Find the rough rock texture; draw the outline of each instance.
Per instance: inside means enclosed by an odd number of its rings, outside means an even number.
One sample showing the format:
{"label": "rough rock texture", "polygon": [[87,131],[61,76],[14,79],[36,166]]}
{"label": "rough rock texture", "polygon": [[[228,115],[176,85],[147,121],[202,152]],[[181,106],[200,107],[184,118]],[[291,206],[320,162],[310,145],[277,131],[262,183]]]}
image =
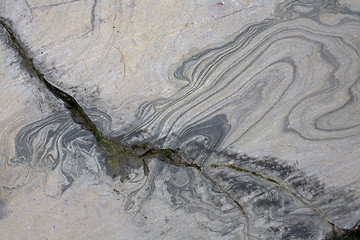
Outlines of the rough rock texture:
{"label": "rough rock texture", "polygon": [[3,239],[219,239],[323,239],[336,231],[355,229],[360,222],[360,101],[360,4],[355,0],[282,1],[274,0],[201,1],[109,0],[80,1],[0,0],[0,20],[11,28],[28,56],[52,84],[73,96],[105,136],[129,144],[150,143],[159,148],[179,149],[191,165],[173,164],[169,159],[151,158],[148,163],[149,174],[141,169],[133,169],[129,180],[123,183],[107,174],[104,157],[91,133],[75,122],[68,110],[35,75],[28,71],[21,56],[15,49],[6,27],[0,24],[0,230]]}

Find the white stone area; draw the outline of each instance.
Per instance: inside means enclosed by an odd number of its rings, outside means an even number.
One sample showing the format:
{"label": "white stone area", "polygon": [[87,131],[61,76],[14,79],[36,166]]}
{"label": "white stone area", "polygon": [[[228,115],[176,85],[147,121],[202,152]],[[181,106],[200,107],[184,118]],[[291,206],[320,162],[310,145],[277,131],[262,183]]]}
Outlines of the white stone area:
{"label": "white stone area", "polygon": [[0,0],[0,20],[9,26],[29,57],[50,83],[74,97],[105,136],[129,144],[150,143],[159,148],[179,149],[185,158],[200,168],[172,164],[170,160],[153,157],[148,161],[149,175],[142,169],[131,169],[130,179],[124,182],[107,175],[105,159],[91,133],[75,122],[67,108],[35,75],[28,72],[5,27],[0,24],[0,239],[326,239],[333,231],[354,229],[360,221],[360,101],[360,3],[356,0],[321,1],[261,0],[168,0],[164,1],[146,0]]}

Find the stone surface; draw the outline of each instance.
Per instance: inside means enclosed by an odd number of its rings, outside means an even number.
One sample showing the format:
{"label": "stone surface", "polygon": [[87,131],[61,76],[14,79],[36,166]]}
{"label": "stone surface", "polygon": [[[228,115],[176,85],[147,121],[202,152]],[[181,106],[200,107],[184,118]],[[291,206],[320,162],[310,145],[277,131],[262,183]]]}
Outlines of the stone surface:
{"label": "stone surface", "polygon": [[360,56],[360,5],[357,0],[327,1],[230,0],[218,1],[124,1],[0,0],[0,17],[9,24],[38,68],[50,82],[74,97],[106,136],[116,138],[128,143],[150,142],[161,148],[178,148],[203,169],[169,164],[154,157],[148,164],[150,173],[146,177],[142,169],[134,169],[130,180],[123,183],[105,174],[102,156],[91,133],[74,122],[66,108],[38,79],[27,72],[18,54],[12,47],[4,28],[0,29],[0,229],[2,239],[219,239],[323,239],[335,229],[353,229],[360,222],[360,151]]}

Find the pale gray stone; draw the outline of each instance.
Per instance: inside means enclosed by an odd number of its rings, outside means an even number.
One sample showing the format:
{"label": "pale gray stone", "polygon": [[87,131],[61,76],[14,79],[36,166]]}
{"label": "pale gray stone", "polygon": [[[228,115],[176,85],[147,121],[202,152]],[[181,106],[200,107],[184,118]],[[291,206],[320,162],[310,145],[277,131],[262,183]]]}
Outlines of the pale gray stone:
{"label": "pale gray stone", "polygon": [[[130,179],[109,176],[104,155],[90,131],[80,125],[64,105],[24,64],[4,26],[0,26],[0,228],[2,239],[296,239],[324,239],[336,231],[355,229],[360,222],[360,150],[360,56],[360,5],[356,0],[322,1],[291,0],[157,1],[109,0],[80,1],[0,0],[0,17],[13,31],[28,55],[50,83],[74,97],[103,134],[110,139],[131,145],[145,143],[160,148],[180,149],[181,156],[193,165],[176,164],[162,155],[146,159],[148,173],[139,158],[125,171]],[[147,149],[137,148],[138,156]]]}

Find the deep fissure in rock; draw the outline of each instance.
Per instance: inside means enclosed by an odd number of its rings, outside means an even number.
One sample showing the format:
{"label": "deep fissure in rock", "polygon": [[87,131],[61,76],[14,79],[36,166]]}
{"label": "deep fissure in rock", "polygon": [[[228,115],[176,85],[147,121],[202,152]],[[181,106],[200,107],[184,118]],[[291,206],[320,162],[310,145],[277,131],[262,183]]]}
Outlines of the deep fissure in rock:
{"label": "deep fissure in rock", "polygon": [[[32,58],[30,58],[22,45],[16,36],[15,32],[10,28],[7,20],[0,18],[0,24],[5,31],[9,41],[8,42],[21,58],[23,65],[31,75],[35,75],[56,98],[60,99],[71,114],[73,121],[92,133],[106,158],[107,173],[113,177],[119,176],[122,182],[127,179],[132,169],[143,167],[146,176],[150,171],[147,165],[147,161],[151,158],[155,158],[162,162],[173,165],[185,167],[190,167],[198,170],[204,177],[208,179],[229,197],[237,205],[248,221],[247,214],[243,206],[237,200],[209,175],[203,170],[207,168],[227,168],[234,171],[247,173],[255,176],[289,192],[299,200],[317,213],[327,222],[333,226],[334,232],[333,237],[338,236],[336,232],[345,232],[345,235],[358,231],[352,230],[348,233],[346,229],[337,228],[332,222],[325,218],[324,214],[283,183],[275,179],[266,176],[258,172],[231,164],[217,164],[199,165],[194,162],[187,161],[184,159],[193,159],[179,149],[161,148],[154,148],[149,143],[131,145],[127,145],[110,139],[104,136],[77,101],[70,95],[50,83],[42,72],[36,67]],[[250,237],[249,222],[247,222],[247,233],[249,239]]]}

